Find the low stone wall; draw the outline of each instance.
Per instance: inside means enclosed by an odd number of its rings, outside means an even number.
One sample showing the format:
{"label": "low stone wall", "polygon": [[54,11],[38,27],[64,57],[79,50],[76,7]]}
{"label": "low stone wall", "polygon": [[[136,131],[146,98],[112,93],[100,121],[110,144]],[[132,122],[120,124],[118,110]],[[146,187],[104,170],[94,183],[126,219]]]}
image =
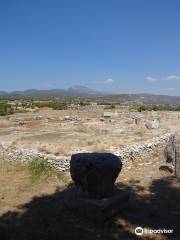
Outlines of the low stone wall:
{"label": "low stone wall", "polygon": [[[49,163],[59,171],[64,171],[69,170],[70,164],[70,160],[71,156],[56,156],[52,154],[47,154],[23,148],[19,146],[6,150],[0,147],[0,156],[6,156],[7,160],[15,161],[19,160],[23,162],[26,162],[36,157],[41,158],[47,159]],[[143,155],[148,153],[148,154],[152,153],[158,148],[165,146],[169,139],[172,134],[173,133],[167,133],[165,134],[151,139],[137,144],[130,145],[117,151],[113,152],[116,155],[122,158],[123,162],[124,163],[125,163],[130,159],[135,159]]]}
{"label": "low stone wall", "polygon": [[20,161],[24,163],[32,159],[33,158],[42,158],[47,159],[49,163],[59,171],[64,171],[69,170],[70,166],[70,162],[71,156],[56,156],[52,154],[47,154],[31,150],[19,147],[20,146],[18,146],[8,151],[7,155],[7,159],[15,161],[19,160]]}
{"label": "low stone wall", "polygon": [[133,144],[119,150],[114,152],[115,155],[120,156],[125,161],[126,161],[130,158],[132,158],[132,159],[140,156],[144,154],[151,153],[155,151],[158,148],[165,146],[167,142],[168,142],[170,137],[171,137],[173,133],[167,133],[158,137],[155,137],[149,140],[142,142],[138,144]]}

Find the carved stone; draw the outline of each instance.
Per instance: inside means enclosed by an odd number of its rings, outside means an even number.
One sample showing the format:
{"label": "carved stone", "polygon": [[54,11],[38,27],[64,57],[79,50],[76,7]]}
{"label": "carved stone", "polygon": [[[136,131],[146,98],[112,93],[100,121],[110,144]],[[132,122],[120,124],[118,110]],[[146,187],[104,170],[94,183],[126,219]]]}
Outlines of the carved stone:
{"label": "carved stone", "polygon": [[117,177],[122,167],[122,162],[120,158],[110,153],[81,153],[72,155],[70,165],[70,170],[71,176],[77,187],[79,187],[84,195],[90,198],[95,198],[93,199],[99,198],[99,199],[111,196],[113,193],[114,184]]}

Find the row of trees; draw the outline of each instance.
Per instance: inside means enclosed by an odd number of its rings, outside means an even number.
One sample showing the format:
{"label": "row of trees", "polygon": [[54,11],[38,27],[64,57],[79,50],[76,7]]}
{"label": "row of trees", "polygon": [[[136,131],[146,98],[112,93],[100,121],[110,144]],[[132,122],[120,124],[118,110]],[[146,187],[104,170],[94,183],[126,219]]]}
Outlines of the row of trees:
{"label": "row of trees", "polygon": [[32,107],[36,107],[41,108],[46,107],[51,108],[55,110],[63,110],[67,109],[67,104],[64,102],[54,101],[51,101],[47,102],[42,102],[32,104],[35,105]]}
{"label": "row of trees", "polygon": [[138,112],[147,111],[180,111],[180,106],[176,106],[164,105],[158,105],[150,106],[142,105],[137,108]]}

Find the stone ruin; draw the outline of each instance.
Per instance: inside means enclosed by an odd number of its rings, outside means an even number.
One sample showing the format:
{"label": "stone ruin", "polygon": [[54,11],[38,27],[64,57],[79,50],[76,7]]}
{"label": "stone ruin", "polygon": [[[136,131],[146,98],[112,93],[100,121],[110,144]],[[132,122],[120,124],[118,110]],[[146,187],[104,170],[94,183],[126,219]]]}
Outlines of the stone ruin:
{"label": "stone ruin", "polygon": [[114,118],[118,117],[118,113],[116,112],[103,112],[102,117],[107,118],[109,118],[116,117]]}
{"label": "stone ruin", "polygon": [[134,114],[133,114],[131,118],[132,119],[132,123],[136,123],[134,124],[139,125],[141,123],[143,116],[140,114],[136,114],[138,113]]}
{"label": "stone ruin", "polygon": [[5,153],[4,152],[4,148],[2,144],[0,144],[0,159],[3,160],[4,160],[4,157]]}
{"label": "stone ruin", "polygon": [[168,171],[175,174],[176,177],[180,178],[180,133],[176,133],[170,137],[169,141],[166,146],[164,151],[165,161],[166,159],[166,164],[162,165],[160,168],[160,170],[163,170]]}
{"label": "stone ruin", "polygon": [[117,188],[114,184],[122,168],[122,162],[120,158],[110,153],[81,153],[72,155],[70,165],[70,170],[71,176],[74,182],[75,186],[71,188],[68,198],[65,203],[66,207],[72,211],[76,212],[84,217],[99,221],[103,221],[108,218],[115,214],[127,201],[129,194],[124,190]]}
{"label": "stone ruin", "polygon": [[84,153],[80,154],[74,154],[71,159],[70,166],[70,170],[71,176],[76,186],[79,187],[83,194],[84,194],[88,197],[93,198],[103,198],[108,197],[112,195],[115,181],[122,167],[122,163],[120,159],[116,156],[112,154],[108,153]]}
{"label": "stone ruin", "polygon": [[155,119],[151,119],[153,120],[148,120],[145,125],[147,129],[158,129],[159,127],[159,120]]}

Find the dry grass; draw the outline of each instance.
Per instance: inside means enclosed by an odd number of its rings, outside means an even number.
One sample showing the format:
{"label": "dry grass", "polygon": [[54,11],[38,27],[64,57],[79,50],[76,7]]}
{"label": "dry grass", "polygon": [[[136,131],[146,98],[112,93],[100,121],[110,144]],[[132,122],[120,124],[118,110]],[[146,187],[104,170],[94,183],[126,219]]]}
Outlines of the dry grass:
{"label": "dry grass", "polygon": [[32,172],[27,166],[22,164],[18,162],[9,162],[1,160],[0,161],[0,214],[9,210],[13,210],[20,204],[22,204],[31,200],[32,196],[39,195],[43,194],[45,192],[50,194],[54,192],[56,188],[62,186],[69,181],[65,174],[63,178],[59,178],[55,176],[51,175],[47,178],[39,178],[39,181],[31,181],[33,180],[32,176]]}
{"label": "dry grass", "polygon": [[78,125],[79,126],[75,127],[74,131],[76,132],[85,133],[96,133],[96,135],[101,134],[101,135],[104,134],[108,134],[109,132],[109,130],[104,127],[105,126],[100,123],[98,124],[95,122],[96,123],[92,122],[94,123],[89,123]]}
{"label": "dry grass", "polygon": [[106,145],[102,143],[95,143],[97,144],[93,144],[87,147],[88,151],[93,152],[108,152],[108,148],[107,145]]}
{"label": "dry grass", "polygon": [[[0,205],[0,214],[8,209],[14,208],[19,202],[19,199],[24,198],[24,199],[28,199],[29,191],[29,178],[30,176],[26,168],[25,168],[21,165],[18,163],[8,163],[5,161],[0,160],[0,182],[1,186],[0,191],[0,200],[1,198]],[[25,197],[24,194],[26,191],[27,195]]]}
{"label": "dry grass", "polygon": [[42,144],[38,147],[38,151],[43,152],[47,154],[53,154],[59,156],[57,155],[61,155],[68,156],[71,151],[72,151],[71,146],[66,146],[60,145],[50,144],[42,145]]}
{"label": "dry grass", "polygon": [[135,134],[142,139],[146,136],[146,133],[144,128],[140,128]]}

